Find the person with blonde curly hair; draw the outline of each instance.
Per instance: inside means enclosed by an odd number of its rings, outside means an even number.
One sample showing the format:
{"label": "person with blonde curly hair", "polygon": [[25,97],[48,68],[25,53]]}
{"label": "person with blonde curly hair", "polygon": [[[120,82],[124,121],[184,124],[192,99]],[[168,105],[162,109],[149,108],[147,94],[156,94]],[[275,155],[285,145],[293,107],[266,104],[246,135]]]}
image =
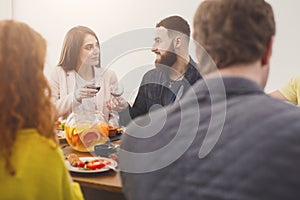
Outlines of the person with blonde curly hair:
{"label": "person with blonde curly hair", "polygon": [[25,23],[9,20],[1,20],[0,25],[0,105],[1,114],[0,117],[0,188],[2,188],[0,195],[0,199],[84,199],[79,186],[77,183],[73,183],[65,166],[63,155],[56,142],[54,129],[56,116],[55,109],[51,102],[51,91],[47,81],[43,73],[46,51],[46,41],[42,36]]}

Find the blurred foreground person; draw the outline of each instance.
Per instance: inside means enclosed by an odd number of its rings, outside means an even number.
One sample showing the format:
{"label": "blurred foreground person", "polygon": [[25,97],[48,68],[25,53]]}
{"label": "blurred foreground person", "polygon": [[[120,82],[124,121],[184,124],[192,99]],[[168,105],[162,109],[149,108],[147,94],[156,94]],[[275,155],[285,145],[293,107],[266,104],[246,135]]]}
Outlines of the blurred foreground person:
{"label": "blurred foreground person", "polygon": [[[213,200],[244,200],[248,199],[265,200],[300,199],[300,170],[300,134],[300,110],[294,106],[268,96],[263,90],[267,82],[275,32],[275,22],[271,6],[263,0],[206,0],[201,3],[194,17],[194,38],[199,45],[195,48],[200,68],[211,72],[204,77],[204,81],[197,82],[181,101],[161,110],[151,113],[151,121],[144,117],[138,119],[136,124],[132,123],[128,126],[127,133],[123,138],[119,157],[124,193],[129,200],[141,199],[146,200],[166,199]],[[207,58],[202,48],[211,56]]]}
{"label": "blurred foreground person", "polygon": [[0,135],[0,199],[11,200],[21,199],[24,200],[47,199],[51,200],[58,199],[83,199],[79,184],[73,183],[66,168],[63,155],[56,142],[54,128],[55,121],[54,110],[50,98],[51,92],[43,73],[46,51],[46,41],[35,31],[26,24],[10,20],[4,20],[0,22],[0,78],[1,82],[0,87],[0,108],[1,112],[0,123],[1,130]]}

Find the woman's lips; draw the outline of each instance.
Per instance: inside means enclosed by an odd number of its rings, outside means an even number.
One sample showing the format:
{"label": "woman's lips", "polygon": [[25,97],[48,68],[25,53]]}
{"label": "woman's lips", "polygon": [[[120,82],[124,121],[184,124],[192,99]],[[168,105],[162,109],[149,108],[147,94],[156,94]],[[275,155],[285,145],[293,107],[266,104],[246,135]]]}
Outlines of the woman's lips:
{"label": "woman's lips", "polygon": [[95,60],[99,60],[99,57],[93,57],[90,59]]}

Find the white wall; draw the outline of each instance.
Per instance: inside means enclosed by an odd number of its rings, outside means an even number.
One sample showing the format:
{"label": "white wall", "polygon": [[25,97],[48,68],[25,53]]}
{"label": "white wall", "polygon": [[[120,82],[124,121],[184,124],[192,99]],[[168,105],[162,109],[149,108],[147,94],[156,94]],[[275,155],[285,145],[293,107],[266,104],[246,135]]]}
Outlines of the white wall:
{"label": "white wall", "polygon": [[271,64],[271,70],[268,83],[265,91],[270,91],[282,86],[292,77],[300,74],[300,36],[299,38],[300,30],[300,22],[299,24],[300,14],[299,10],[300,6],[300,2],[295,0],[269,0],[274,9],[277,26],[275,42]]}
{"label": "white wall", "polygon": [[[48,74],[52,67],[57,63],[63,38],[68,29],[79,24],[88,26],[98,33],[99,39],[105,44],[108,40],[108,43],[117,36],[124,34],[124,32],[145,28],[153,28],[160,19],[173,14],[177,14],[182,16],[188,20],[191,26],[194,13],[201,0],[191,0],[187,1],[179,0],[152,0],[150,1],[142,0],[40,0],[13,0],[13,18],[28,23],[43,35],[48,40],[48,53],[45,73]],[[300,8],[300,2],[295,0],[269,0],[273,7],[275,12],[277,24],[277,34],[274,49],[270,77],[266,90],[269,91],[280,87],[284,84],[293,76],[300,73],[300,61],[298,57],[300,42],[300,37],[297,37],[300,32],[299,24],[296,19],[300,19],[300,13],[297,8]],[[130,82],[126,83],[133,88],[137,86],[144,71],[148,69],[153,62],[154,58],[149,49],[143,49],[138,51],[134,51],[122,56],[113,63],[112,62],[111,68],[115,69],[120,79],[125,76],[128,72],[132,72]]]}
{"label": "white wall", "polygon": [[9,19],[11,18],[12,6],[12,0],[1,0],[0,3],[0,20],[3,19]]}
{"label": "white wall", "polygon": [[[62,42],[66,32],[72,27],[78,25],[83,25],[88,26],[97,32],[102,44],[106,42],[110,44],[115,36],[119,36],[128,31],[146,28],[154,28],[156,23],[167,16],[174,14],[178,14],[185,18],[191,23],[195,11],[200,1],[201,0],[189,0],[189,4],[181,0],[166,0],[162,1],[158,0],[147,1],[135,0],[65,0],[13,0],[13,18],[17,20],[23,21],[29,24],[43,35],[48,40],[48,56],[46,62],[46,68],[45,72],[47,76],[53,66],[54,67],[58,61]],[[143,49],[141,50],[135,50],[116,60],[110,67],[116,71],[120,79],[127,75],[125,80],[126,90],[130,91],[138,86],[144,72],[151,67],[154,57],[149,49]],[[150,44],[153,42],[152,36],[149,40]],[[101,54],[105,54],[104,49]],[[134,74],[134,77],[130,76],[130,74]],[[127,85],[131,85],[129,89]]]}

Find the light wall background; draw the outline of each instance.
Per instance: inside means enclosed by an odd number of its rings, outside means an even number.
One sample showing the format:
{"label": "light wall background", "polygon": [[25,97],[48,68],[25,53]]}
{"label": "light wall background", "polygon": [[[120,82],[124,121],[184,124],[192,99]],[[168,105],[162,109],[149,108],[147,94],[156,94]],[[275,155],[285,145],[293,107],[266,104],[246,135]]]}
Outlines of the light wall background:
{"label": "light wall background", "polygon": [[[186,1],[180,0],[152,0],[150,1],[144,0],[45,0],[0,0],[0,19],[11,18],[27,23],[43,35],[46,39],[48,43],[48,50],[45,71],[47,76],[58,61],[60,51],[65,33],[72,27],[78,25],[84,25],[93,29],[98,35],[102,43],[128,31],[146,28],[153,28],[158,21],[167,16],[175,14],[180,15],[189,21],[191,28],[193,16],[201,0],[190,0]],[[300,31],[300,14],[299,10],[300,6],[300,1],[292,0],[269,0],[274,9],[277,25],[277,31],[273,53],[271,70],[268,83],[265,90],[268,92],[280,87],[286,83],[292,77],[296,75],[300,75],[300,62],[299,55],[300,39],[299,35]],[[131,80],[131,89],[138,87],[142,76],[145,71],[152,67],[154,57],[148,48],[140,51],[131,52],[114,61],[110,67],[116,71],[119,79],[134,71],[134,76]]]}
{"label": "light wall background", "polygon": [[12,4],[11,0],[1,0],[0,3],[0,19],[12,18],[11,17],[12,8]]}

